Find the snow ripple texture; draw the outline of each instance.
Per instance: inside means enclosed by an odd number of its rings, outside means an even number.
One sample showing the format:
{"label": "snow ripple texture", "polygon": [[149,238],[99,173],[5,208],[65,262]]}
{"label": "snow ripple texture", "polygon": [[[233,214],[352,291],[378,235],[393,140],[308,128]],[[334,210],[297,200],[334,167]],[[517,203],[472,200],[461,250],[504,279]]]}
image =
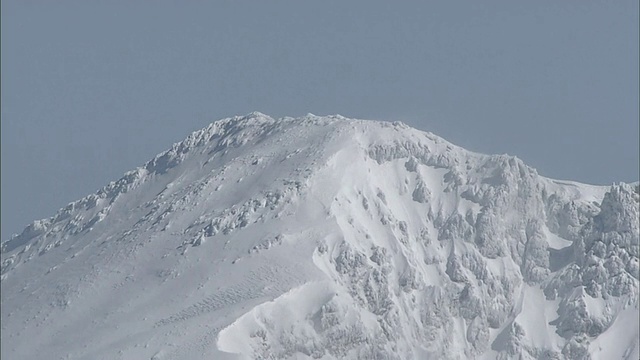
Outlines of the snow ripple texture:
{"label": "snow ripple texture", "polygon": [[545,178],[513,156],[476,154],[403,124],[349,119],[339,116],[272,119],[262,113],[216,121],[117,181],[65,207],[49,219],[39,220],[1,244],[2,336],[1,356],[8,359],[397,359],[638,359],[639,201],[639,183],[601,187]]}

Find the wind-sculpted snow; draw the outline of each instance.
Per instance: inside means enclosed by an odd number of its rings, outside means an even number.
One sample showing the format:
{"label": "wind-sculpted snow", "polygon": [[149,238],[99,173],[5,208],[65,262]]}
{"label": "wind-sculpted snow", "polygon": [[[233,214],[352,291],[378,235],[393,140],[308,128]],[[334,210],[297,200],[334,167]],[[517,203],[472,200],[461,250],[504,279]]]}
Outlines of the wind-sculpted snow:
{"label": "wind-sculpted snow", "polygon": [[546,179],[514,156],[476,154],[403,124],[356,120],[337,116],[274,119],[259,113],[216,121],[103,189],[65,207],[49,219],[36,221],[2,244],[2,357],[23,359],[58,358],[124,359],[285,358],[343,359],[587,359],[638,358],[639,194],[638,184],[600,187]]}

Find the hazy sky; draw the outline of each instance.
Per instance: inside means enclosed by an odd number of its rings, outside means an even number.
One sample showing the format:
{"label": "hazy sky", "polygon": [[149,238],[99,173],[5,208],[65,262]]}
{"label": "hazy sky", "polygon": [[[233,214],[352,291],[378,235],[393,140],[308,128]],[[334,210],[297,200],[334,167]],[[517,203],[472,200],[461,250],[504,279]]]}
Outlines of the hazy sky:
{"label": "hazy sky", "polygon": [[215,119],[258,110],[272,116],[337,113],[351,117],[403,121],[420,129],[429,130],[465,148],[486,153],[515,154],[546,176],[597,184],[638,180],[638,76],[638,1],[443,1],[437,2],[351,1],[224,1],[206,2],[124,1],[1,1],[1,175],[1,236],[3,240],[37,218],[50,217],[61,206],[99,189]]}

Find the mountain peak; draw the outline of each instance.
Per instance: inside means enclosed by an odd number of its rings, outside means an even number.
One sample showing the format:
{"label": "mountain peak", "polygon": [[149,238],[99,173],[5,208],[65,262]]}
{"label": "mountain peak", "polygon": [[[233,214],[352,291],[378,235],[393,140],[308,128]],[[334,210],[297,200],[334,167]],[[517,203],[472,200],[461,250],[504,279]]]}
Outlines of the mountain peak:
{"label": "mountain peak", "polygon": [[[116,350],[124,358],[218,358],[225,356],[252,358],[463,358],[561,358],[638,356],[638,331],[632,319],[638,316],[638,195],[632,186],[597,187],[546,179],[514,156],[477,154],[399,122],[382,122],[350,119],[337,115],[274,119],[257,112],[214,122],[97,192],[72,203],[49,219],[36,221],[19,234],[2,243],[2,356],[32,359],[45,352],[53,357],[110,358]],[[66,329],[85,329],[71,334]]]}

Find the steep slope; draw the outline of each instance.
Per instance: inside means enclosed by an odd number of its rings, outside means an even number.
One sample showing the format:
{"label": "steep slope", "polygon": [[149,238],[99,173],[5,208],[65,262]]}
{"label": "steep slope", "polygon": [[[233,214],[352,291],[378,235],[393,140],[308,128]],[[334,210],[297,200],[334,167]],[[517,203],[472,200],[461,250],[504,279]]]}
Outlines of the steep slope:
{"label": "steep slope", "polygon": [[561,358],[638,359],[639,198],[638,184],[597,187],[543,178],[515,157],[475,154],[402,124],[347,119],[339,116],[274,119],[257,113],[213,122],[143,166],[97,192],[62,209],[52,218],[34,222],[21,233],[2,243],[2,358],[102,359],[341,358],[368,359]]}

